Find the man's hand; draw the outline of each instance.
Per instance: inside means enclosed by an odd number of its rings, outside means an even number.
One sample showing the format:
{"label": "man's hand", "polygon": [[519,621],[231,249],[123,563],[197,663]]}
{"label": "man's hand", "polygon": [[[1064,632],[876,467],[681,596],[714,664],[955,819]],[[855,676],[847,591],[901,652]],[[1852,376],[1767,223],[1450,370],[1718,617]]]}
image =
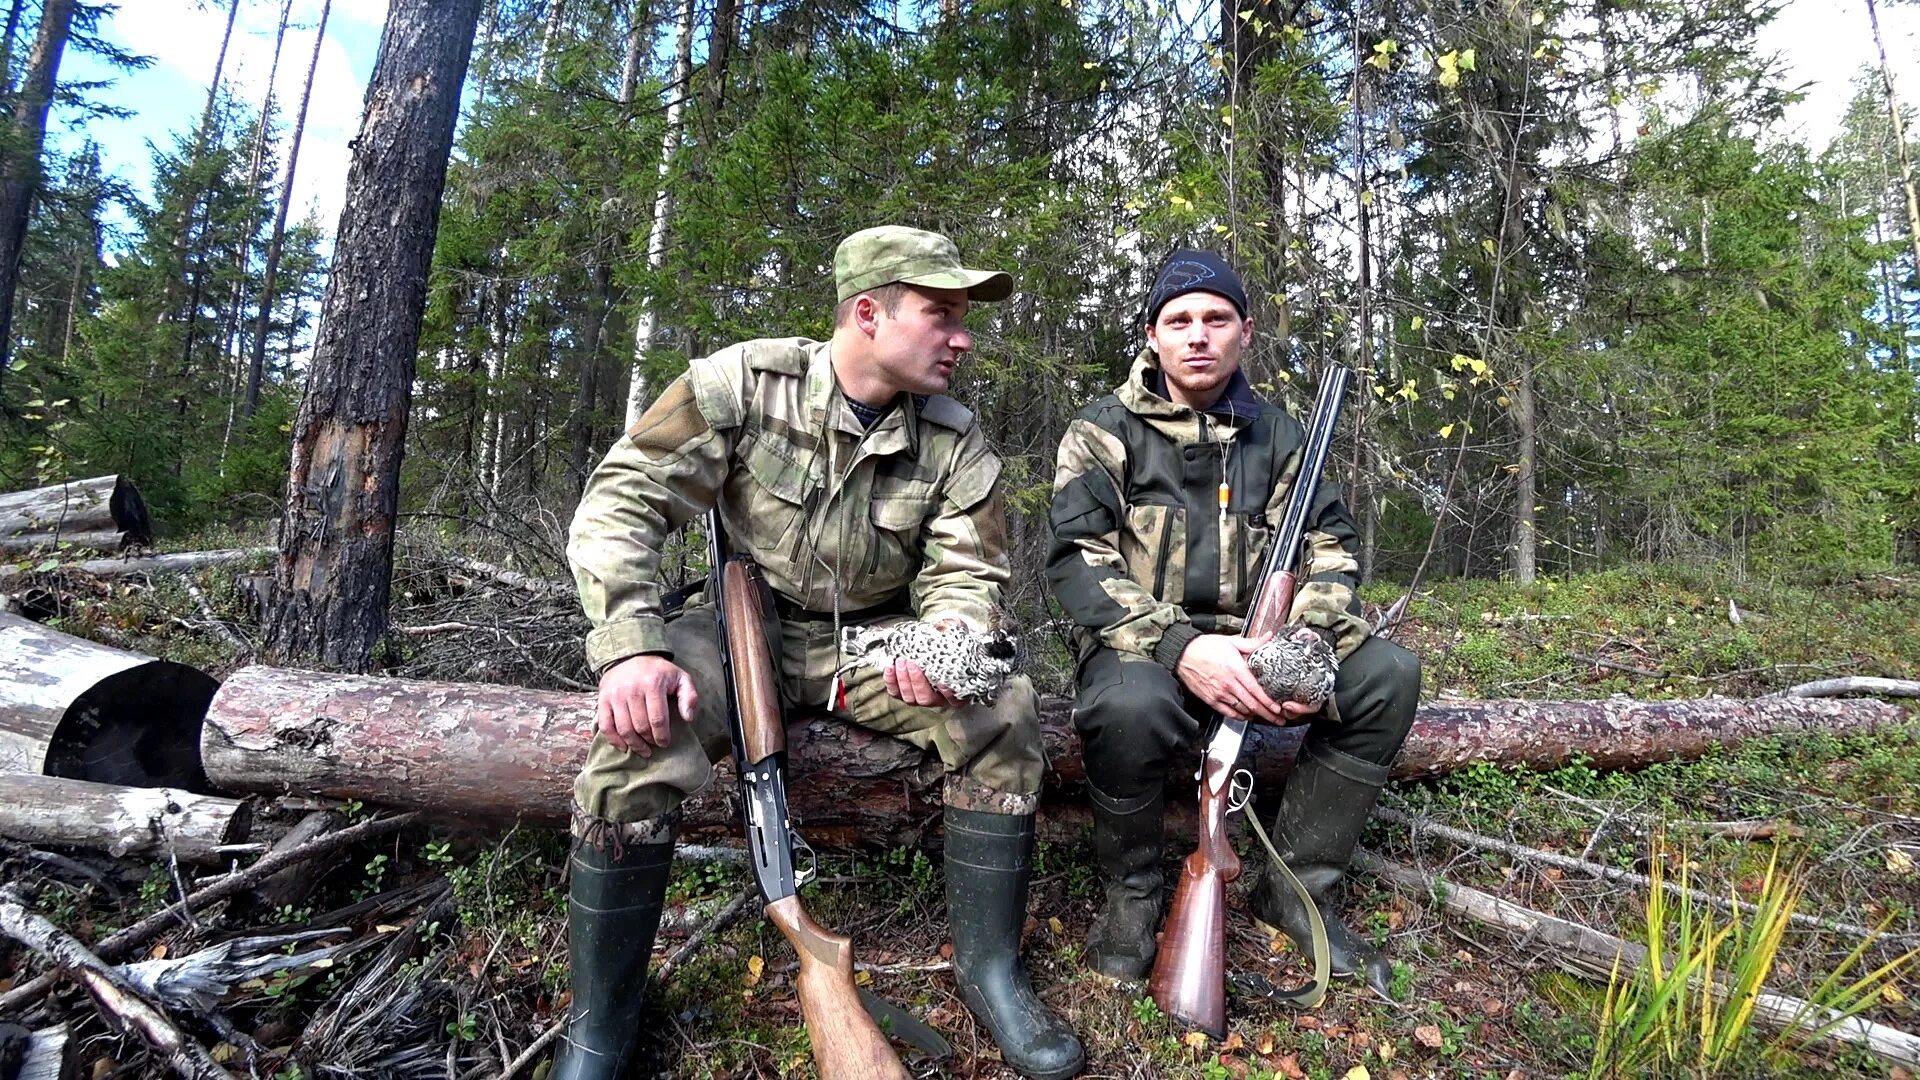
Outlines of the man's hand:
{"label": "man's hand", "polygon": [[621,661],[606,669],[600,677],[597,710],[598,728],[609,741],[623,750],[650,758],[654,747],[670,743],[670,702],[676,707],[679,720],[690,720],[699,700],[691,677],[666,657],[639,654]]}
{"label": "man's hand", "polygon": [[963,704],[962,700],[943,687],[936,686],[926,676],[919,664],[908,660],[896,660],[882,672],[887,693],[903,702],[924,707],[956,707]]}
{"label": "man's hand", "polygon": [[1176,675],[1188,689],[1221,714],[1237,720],[1254,720],[1285,726],[1318,710],[1296,702],[1276,702],[1259,684],[1246,662],[1246,656],[1270,640],[1270,636],[1257,639],[1221,634],[1203,634],[1193,639],[1184,650],[1176,667]]}

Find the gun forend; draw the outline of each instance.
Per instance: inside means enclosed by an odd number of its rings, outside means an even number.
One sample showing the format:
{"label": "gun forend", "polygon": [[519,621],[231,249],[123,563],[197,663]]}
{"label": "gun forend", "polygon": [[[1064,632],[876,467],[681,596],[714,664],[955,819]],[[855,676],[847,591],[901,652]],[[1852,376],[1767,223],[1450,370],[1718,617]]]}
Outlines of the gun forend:
{"label": "gun forend", "polygon": [[820,1080],[909,1080],[909,1073],[861,1002],[854,979],[850,939],[827,930],[809,918],[797,896],[788,896],[765,907],[767,917],[795,948],[800,966],[796,987]]}
{"label": "gun forend", "polygon": [[742,765],[754,765],[785,749],[785,733],[775,666],[766,632],[767,621],[762,603],[763,586],[758,571],[748,559],[736,558],[726,560],[722,571],[723,623],[725,627],[745,759]]}

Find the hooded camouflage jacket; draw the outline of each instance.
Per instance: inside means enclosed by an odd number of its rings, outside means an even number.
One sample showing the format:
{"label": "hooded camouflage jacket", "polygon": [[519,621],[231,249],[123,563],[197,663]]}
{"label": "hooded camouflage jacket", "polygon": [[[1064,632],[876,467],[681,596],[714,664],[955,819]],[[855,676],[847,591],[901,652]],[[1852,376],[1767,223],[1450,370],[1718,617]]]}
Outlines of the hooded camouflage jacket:
{"label": "hooded camouflage jacket", "polygon": [[[1282,517],[1305,436],[1304,426],[1281,408],[1261,402],[1238,372],[1219,402],[1202,415],[1163,396],[1163,378],[1152,353],[1142,351],[1126,384],[1082,410],[1069,426],[1059,448],[1051,515],[1053,540],[1048,567],[1050,586],[1075,625],[1082,658],[1094,644],[1156,660],[1172,670],[1189,642],[1203,632],[1239,632],[1274,529]],[[1369,632],[1358,611],[1354,525],[1335,484],[1322,483],[1308,519],[1307,560],[1289,621],[1331,630],[1338,656],[1347,657]],[[1231,486],[1224,521],[1217,501],[1223,470]]]}
{"label": "hooded camouflage jacket", "polygon": [[716,504],[733,546],[754,556],[770,585],[790,603],[815,612],[834,611],[834,577],[839,579],[842,612],[893,604],[903,595],[923,619],[955,617],[979,629],[989,628],[1009,573],[1004,552],[1005,524],[997,483],[1000,467],[970,411],[948,397],[907,397],[866,430],[836,387],[827,343],[795,338],[753,340],[694,361],[606,456],[591,477],[573,519],[567,552],[591,629],[585,646],[595,671],[639,653],[667,654],[658,580],[662,544],[672,531]]}

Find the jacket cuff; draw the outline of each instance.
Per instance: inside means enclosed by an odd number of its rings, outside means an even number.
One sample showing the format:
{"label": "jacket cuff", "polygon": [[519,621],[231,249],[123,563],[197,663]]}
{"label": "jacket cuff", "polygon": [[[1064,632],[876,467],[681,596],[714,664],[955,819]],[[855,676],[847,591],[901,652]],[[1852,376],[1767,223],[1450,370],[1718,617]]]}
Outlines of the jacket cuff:
{"label": "jacket cuff", "polygon": [[924,602],[916,616],[919,620],[930,624],[946,619],[957,620],[976,632],[983,633],[996,625],[996,614],[990,606],[941,599]]}
{"label": "jacket cuff", "polygon": [[644,616],[604,624],[592,630],[586,637],[585,646],[590,667],[597,675],[619,660],[645,653],[672,656],[665,634],[664,620],[656,616]]}
{"label": "jacket cuff", "polygon": [[1167,628],[1162,634],[1153,652],[1153,659],[1171,671],[1175,670],[1182,655],[1193,639],[1200,635],[1201,631],[1190,622],[1177,622]]}

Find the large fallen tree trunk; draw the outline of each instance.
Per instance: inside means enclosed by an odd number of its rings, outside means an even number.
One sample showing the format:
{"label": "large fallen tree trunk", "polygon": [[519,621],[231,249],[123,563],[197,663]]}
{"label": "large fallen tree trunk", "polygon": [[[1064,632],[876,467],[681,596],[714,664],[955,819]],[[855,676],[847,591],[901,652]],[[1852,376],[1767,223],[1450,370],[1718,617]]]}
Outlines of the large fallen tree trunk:
{"label": "large fallen tree trunk", "polygon": [[[177,553],[133,558],[104,558],[64,563],[58,568],[67,571],[77,571],[101,577],[141,574],[188,572],[210,566],[251,561],[271,555],[275,549],[260,547]],[[26,575],[33,568],[14,565],[0,565],[0,586],[10,579]]]}
{"label": "large fallen tree trunk", "polygon": [[[215,787],[238,791],[315,793],[484,818],[558,822],[567,816],[572,782],[592,735],[592,696],[491,685],[435,683],[248,667],[229,678],[209,708],[202,739],[204,768]],[[1597,767],[1630,767],[1698,755],[1711,746],[1774,733],[1868,731],[1903,718],[1901,709],[1880,702],[1713,698],[1658,703],[1615,698],[1601,701],[1456,701],[1423,707],[1394,773],[1401,777],[1433,777],[1478,760],[1546,769],[1583,756]],[[940,764],[903,743],[823,717],[797,719],[789,728],[790,804],[807,827],[876,841],[913,833],[938,807]],[[1077,788],[1085,779],[1066,703],[1052,702],[1042,711],[1051,788]],[[1244,760],[1261,785],[1277,781],[1290,769],[1301,731],[1255,727]],[[722,764],[722,778],[686,806],[689,824],[730,827],[734,820],[730,766]],[[1049,813],[1077,799],[1048,799]]]}
{"label": "large fallen tree trunk", "polygon": [[0,550],[69,544],[80,547],[117,549],[123,546],[152,543],[152,524],[137,488],[125,477],[111,475],[0,495]]}
{"label": "large fallen tree trunk", "polygon": [[184,861],[205,862],[221,861],[224,847],[244,841],[249,831],[252,817],[249,802],[165,788],[133,788],[28,774],[0,774],[0,836],[38,845],[55,845],[103,850],[114,856],[164,857],[171,855]]}
{"label": "large fallen tree trunk", "polygon": [[200,722],[218,684],[199,669],[85,641],[10,614],[0,613],[0,772],[30,773],[130,786],[206,790],[197,752]]}

